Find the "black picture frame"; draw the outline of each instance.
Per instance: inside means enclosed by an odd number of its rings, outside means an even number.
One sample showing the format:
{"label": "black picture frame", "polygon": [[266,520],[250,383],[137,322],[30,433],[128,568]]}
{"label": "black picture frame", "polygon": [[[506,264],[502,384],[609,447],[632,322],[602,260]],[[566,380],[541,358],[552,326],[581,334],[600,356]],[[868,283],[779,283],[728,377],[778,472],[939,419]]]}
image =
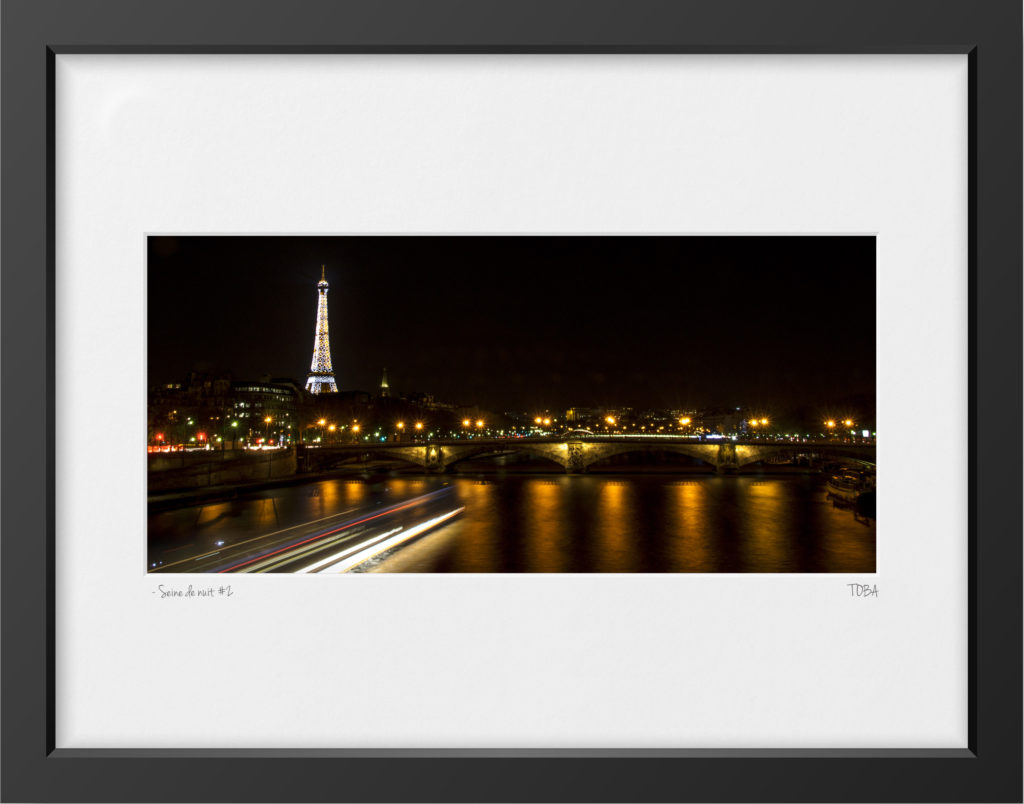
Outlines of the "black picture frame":
{"label": "black picture frame", "polygon": [[[253,0],[138,4],[127,0],[5,0],[2,11],[2,315],[3,537],[0,549],[2,616],[2,800],[14,801],[1021,801],[1022,771],[1021,461],[1015,441],[1022,411],[1022,96],[1021,4],[892,0],[827,5],[806,0],[735,0],[731,3],[522,0],[516,3],[396,0],[278,2]],[[969,602],[970,721],[968,750],[954,750],[435,751],[73,750],[55,749],[54,468],[54,314],[54,55],[80,53],[958,53],[970,55],[969,258],[970,279]],[[43,442],[26,422],[46,424]]]}

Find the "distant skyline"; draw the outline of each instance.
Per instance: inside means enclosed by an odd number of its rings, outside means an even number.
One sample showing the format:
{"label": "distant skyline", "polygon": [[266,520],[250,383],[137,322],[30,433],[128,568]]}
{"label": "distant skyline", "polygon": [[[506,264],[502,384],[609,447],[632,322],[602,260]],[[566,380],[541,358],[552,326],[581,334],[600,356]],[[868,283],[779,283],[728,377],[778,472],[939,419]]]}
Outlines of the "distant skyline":
{"label": "distant skyline", "polygon": [[500,236],[150,237],[148,251],[149,383],[179,382],[191,370],[229,372],[237,379],[284,375],[304,384],[312,354],[320,265],[324,264],[328,283],[332,359],[339,390],[375,391],[386,366],[392,392],[423,391],[445,401],[502,410],[562,409],[572,405],[603,407],[820,406],[855,397],[875,400],[875,239],[871,237]]}

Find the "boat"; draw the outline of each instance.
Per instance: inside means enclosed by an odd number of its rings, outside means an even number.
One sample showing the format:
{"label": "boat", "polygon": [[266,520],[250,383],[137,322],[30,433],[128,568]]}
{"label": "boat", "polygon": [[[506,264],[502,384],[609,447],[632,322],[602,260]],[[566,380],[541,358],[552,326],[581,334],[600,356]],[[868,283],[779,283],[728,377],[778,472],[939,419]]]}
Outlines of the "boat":
{"label": "boat", "polygon": [[864,471],[847,468],[843,468],[830,476],[826,484],[827,496],[842,504],[855,505],[861,496],[874,491],[874,476]]}

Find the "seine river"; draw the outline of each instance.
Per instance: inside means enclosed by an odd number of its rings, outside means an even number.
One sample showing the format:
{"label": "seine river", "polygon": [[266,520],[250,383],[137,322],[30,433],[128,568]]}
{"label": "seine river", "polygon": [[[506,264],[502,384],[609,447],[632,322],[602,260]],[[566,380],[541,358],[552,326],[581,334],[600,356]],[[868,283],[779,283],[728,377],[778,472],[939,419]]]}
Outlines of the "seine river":
{"label": "seine river", "polygon": [[150,546],[162,549],[184,541],[208,544],[228,543],[350,511],[400,501],[449,485],[453,507],[464,506],[462,514],[400,548],[363,564],[361,571],[426,572],[871,572],[875,570],[875,524],[858,521],[850,510],[835,508],[826,497],[823,477],[815,474],[775,474],[730,476],[649,474],[568,476],[535,474],[482,477],[396,475],[374,483],[343,479],[322,480],[259,492],[246,499],[190,507],[149,516]]}

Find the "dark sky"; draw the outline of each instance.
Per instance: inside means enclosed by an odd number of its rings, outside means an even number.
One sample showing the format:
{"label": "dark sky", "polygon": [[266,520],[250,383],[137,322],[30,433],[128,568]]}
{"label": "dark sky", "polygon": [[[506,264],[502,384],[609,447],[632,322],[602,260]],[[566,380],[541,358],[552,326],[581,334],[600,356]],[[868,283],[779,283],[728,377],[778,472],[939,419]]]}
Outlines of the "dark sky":
{"label": "dark sky", "polygon": [[823,407],[853,395],[875,397],[875,242],[873,237],[533,237],[376,237],[242,237],[150,237],[149,248],[149,382],[177,382],[192,368],[228,371],[237,379],[288,376],[303,382],[311,362],[320,264],[326,265],[333,364],[340,389],[375,390],[385,365],[395,391],[426,391],[441,400],[501,410],[563,409],[569,406],[679,407],[729,405],[770,409],[807,404]]}

